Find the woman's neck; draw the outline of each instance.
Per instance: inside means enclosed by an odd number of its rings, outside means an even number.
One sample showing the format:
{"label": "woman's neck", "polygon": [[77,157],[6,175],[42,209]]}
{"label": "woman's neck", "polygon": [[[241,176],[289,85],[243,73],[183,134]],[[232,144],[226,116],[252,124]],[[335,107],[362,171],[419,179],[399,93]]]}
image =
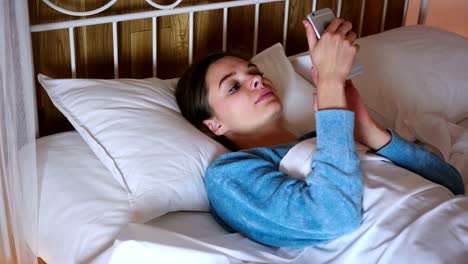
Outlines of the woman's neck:
{"label": "woman's neck", "polygon": [[288,143],[298,140],[296,136],[295,136],[281,125],[280,124],[276,124],[251,134],[232,134],[227,137],[235,144],[238,149],[246,149],[258,147],[265,147]]}

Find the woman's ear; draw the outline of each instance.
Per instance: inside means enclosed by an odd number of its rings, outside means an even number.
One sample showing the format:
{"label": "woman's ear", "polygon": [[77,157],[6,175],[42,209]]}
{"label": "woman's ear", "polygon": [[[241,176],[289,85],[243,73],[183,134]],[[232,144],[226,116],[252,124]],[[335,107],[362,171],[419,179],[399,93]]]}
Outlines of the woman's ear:
{"label": "woman's ear", "polygon": [[211,132],[217,136],[221,136],[227,131],[225,127],[214,117],[202,121],[204,122],[203,123]]}

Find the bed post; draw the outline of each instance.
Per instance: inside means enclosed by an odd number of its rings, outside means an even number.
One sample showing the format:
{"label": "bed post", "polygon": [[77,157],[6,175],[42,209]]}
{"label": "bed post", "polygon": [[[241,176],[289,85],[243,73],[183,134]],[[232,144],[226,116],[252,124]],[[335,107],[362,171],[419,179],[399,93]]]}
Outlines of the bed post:
{"label": "bed post", "polygon": [[[26,55],[21,59],[22,61],[21,66],[25,73],[24,77],[29,80],[23,82],[30,82],[32,97],[27,97],[33,101],[28,103],[33,109],[34,119],[34,132],[35,138],[39,138],[39,124],[38,113],[37,92],[35,79],[34,72],[35,74],[34,67],[33,52],[32,37],[31,35],[29,15],[28,15],[23,19],[17,21],[21,21],[24,34],[19,34],[20,41],[19,42],[21,53]],[[26,0],[24,3],[25,7],[25,10],[29,10],[29,4]],[[24,39],[20,38],[24,35]]]}
{"label": "bed post", "polygon": [[425,22],[427,14],[428,5],[429,1],[427,0],[420,0],[420,8],[418,18],[418,24],[423,25]]}

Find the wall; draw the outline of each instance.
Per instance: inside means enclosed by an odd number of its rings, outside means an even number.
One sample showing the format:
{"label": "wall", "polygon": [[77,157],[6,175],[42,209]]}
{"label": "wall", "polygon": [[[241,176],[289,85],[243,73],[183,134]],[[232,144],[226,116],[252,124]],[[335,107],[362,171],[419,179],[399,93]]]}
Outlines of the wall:
{"label": "wall", "polygon": [[[457,33],[466,37],[468,37],[468,19],[465,17],[468,13],[468,0],[429,0],[427,15],[425,24]],[[419,11],[420,0],[410,0],[410,3],[408,7],[408,17],[405,25],[417,24],[417,15]]]}

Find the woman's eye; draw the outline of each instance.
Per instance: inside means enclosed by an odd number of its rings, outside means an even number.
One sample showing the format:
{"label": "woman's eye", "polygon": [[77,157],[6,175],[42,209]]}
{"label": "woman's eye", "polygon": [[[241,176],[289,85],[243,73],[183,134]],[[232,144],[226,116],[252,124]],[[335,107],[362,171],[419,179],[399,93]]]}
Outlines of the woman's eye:
{"label": "woman's eye", "polygon": [[229,90],[228,92],[230,93],[234,93],[235,92],[240,88],[240,85],[237,81]]}

